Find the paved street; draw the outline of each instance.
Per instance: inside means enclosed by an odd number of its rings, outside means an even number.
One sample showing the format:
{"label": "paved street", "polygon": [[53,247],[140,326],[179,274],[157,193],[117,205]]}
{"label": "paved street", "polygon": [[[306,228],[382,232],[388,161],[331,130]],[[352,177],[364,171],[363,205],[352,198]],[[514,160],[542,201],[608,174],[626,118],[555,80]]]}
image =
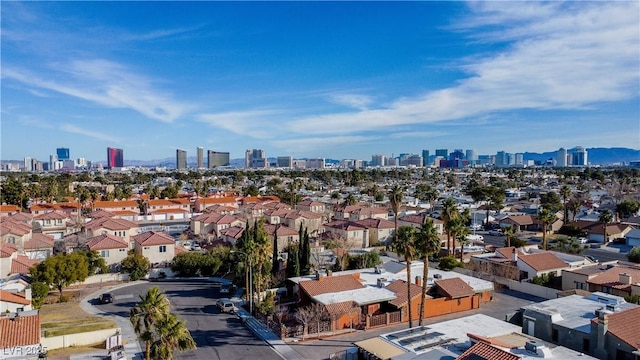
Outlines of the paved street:
{"label": "paved street", "polygon": [[252,335],[241,323],[237,316],[220,312],[215,305],[215,300],[219,297],[217,291],[213,289],[211,282],[205,281],[169,281],[165,282],[145,283],[114,290],[115,303],[95,306],[110,314],[128,317],[129,311],[139,300],[139,296],[145,293],[150,287],[157,286],[167,295],[170,301],[173,313],[186,321],[188,328],[197,344],[197,349],[182,353],[176,353],[175,359],[252,359],[282,359],[266,344]]}

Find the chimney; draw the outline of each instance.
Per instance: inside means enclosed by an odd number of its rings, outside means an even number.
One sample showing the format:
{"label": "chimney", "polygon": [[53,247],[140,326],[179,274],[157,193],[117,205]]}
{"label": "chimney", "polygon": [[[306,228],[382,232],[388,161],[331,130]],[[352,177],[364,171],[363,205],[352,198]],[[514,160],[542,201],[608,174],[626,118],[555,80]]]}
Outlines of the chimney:
{"label": "chimney", "polygon": [[604,310],[598,312],[597,334],[597,341],[596,346],[594,352],[594,356],[603,359],[607,359],[608,355],[605,342],[606,340],[606,334],[608,330],[608,320],[609,312]]}
{"label": "chimney", "polygon": [[422,277],[420,276],[416,276],[415,279],[415,284],[418,286],[422,286]]}
{"label": "chimney", "polygon": [[32,299],[32,291],[31,287],[29,287],[25,289],[25,299],[31,301]]}
{"label": "chimney", "polygon": [[517,250],[514,246],[512,253],[512,259],[515,263],[516,262],[518,261],[518,257]]}
{"label": "chimney", "polygon": [[624,272],[626,273],[620,273],[619,276],[619,282],[623,284],[630,285],[632,284],[632,276],[628,273]]}

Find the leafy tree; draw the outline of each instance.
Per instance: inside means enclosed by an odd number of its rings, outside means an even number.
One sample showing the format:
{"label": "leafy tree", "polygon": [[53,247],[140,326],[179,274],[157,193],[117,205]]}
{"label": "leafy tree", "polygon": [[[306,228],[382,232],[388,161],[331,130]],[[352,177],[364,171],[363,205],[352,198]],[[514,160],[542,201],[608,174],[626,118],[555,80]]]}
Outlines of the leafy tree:
{"label": "leafy tree", "polygon": [[452,256],[447,256],[439,259],[438,268],[442,270],[449,271],[456,267],[459,267],[463,265],[454,257]]}
{"label": "leafy tree", "polygon": [[46,283],[42,282],[34,282],[31,284],[32,296],[32,304],[35,309],[39,309],[43,305],[45,300],[48,295],[49,291],[49,287]]}
{"label": "leafy tree", "polygon": [[557,218],[555,214],[551,213],[548,209],[544,208],[539,212],[538,218],[542,224],[543,236],[542,246],[544,250],[547,250],[548,248],[547,234],[549,230],[549,226],[555,222]]}
{"label": "leafy tree", "polygon": [[540,202],[543,208],[547,209],[552,212],[556,212],[563,209],[563,203],[559,195],[556,192],[550,191],[549,192],[540,194]]}
{"label": "leafy tree", "polygon": [[272,247],[272,265],[271,274],[274,278],[278,275],[280,266],[280,263],[278,258],[278,254],[277,231],[279,227],[279,223],[274,226],[273,238]]}
{"label": "leafy tree", "polygon": [[406,263],[407,279],[407,286],[409,326],[411,328],[413,324],[412,313],[411,296],[410,288],[411,290],[411,261],[415,258],[417,253],[416,246],[416,229],[410,226],[401,226],[398,230],[397,238],[391,245],[391,249],[399,255],[403,256]]}
{"label": "leafy tree", "polygon": [[156,359],[163,360],[170,360],[174,358],[173,354],[174,350],[184,351],[196,348],[196,344],[188,330],[184,321],[180,321],[177,316],[169,313],[165,313],[158,319],[154,325],[155,331],[155,340],[151,345],[151,356]]}
{"label": "leafy tree", "polygon": [[357,255],[351,255],[347,254],[347,270],[371,268],[381,263],[380,257],[377,252],[366,252],[365,254]]}
{"label": "leafy tree", "polygon": [[275,305],[276,307],[274,293],[270,291],[269,290],[265,296],[264,300],[257,304],[257,308],[258,312],[266,316],[270,316],[274,314],[275,312]]}
{"label": "leafy tree", "polygon": [[511,236],[509,240],[509,244],[507,244],[507,240],[505,237],[505,246],[512,246],[516,248],[519,248],[526,245],[527,243],[527,241],[514,236]]}
{"label": "leafy tree", "polygon": [[300,268],[300,275],[308,275],[310,271],[311,267],[310,260],[311,255],[310,244],[310,240],[307,228],[303,228],[301,223],[299,232],[300,236],[299,264]]}
{"label": "leafy tree", "polygon": [[640,202],[636,201],[624,201],[616,205],[616,211],[620,218],[626,218],[636,213],[640,210]]}
{"label": "leafy tree", "polygon": [[394,214],[394,235],[393,242],[397,241],[398,237],[398,215],[400,207],[402,203],[403,197],[403,192],[400,187],[396,185],[390,191],[388,195],[391,207]]}
{"label": "leafy tree", "polygon": [[12,204],[13,205],[22,206],[25,192],[25,189],[22,181],[15,176],[9,175],[4,182],[1,189],[0,194],[0,203]]}
{"label": "leafy tree", "polygon": [[129,274],[130,280],[135,281],[143,278],[147,275],[149,270],[150,264],[148,259],[142,255],[131,252],[121,263],[122,271]]}
{"label": "leafy tree", "polygon": [[435,188],[428,184],[424,183],[421,183],[416,185],[415,193],[414,196],[422,201],[427,201],[430,205],[430,209],[433,209],[433,205],[435,201],[438,197],[438,192]]}
{"label": "leafy tree", "polygon": [[441,245],[440,238],[436,228],[432,219],[428,218],[418,231],[416,235],[416,245],[417,253],[422,256],[423,262],[423,276],[420,307],[419,314],[419,326],[422,326],[423,322],[424,306],[426,298],[428,273],[429,269],[429,257],[435,255],[440,251]]}
{"label": "leafy tree", "polygon": [[613,220],[613,215],[610,210],[606,209],[600,213],[598,220],[602,223],[603,231],[603,239],[604,243],[607,243],[608,241],[607,227]]}
{"label": "leafy tree", "polygon": [[287,254],[288,254],[287,258],[286,273],[287,278],[295,277],[300,276],[300,260],[298,246],[295,244],[290,244],[287,250]]}
{"label": "leafy tree", "polygon": [[344,202],[345,205],[349,205],[349,206],[358,204],[357,203],[357,200],[355,196],[353,194],[349,193],[345,199]]}
{"label": "leafy tree", "polygon": [[105,259],[100,256],[96,251],[86,250],[82,250],[77,253],[83,254],[86,258],[87,263],[89,267],[88,270],[90,275],[95,274],[98,272],[103,273],[108,273],[108,268],[106,265]]}
{"label": "leafy tree", "polygon": [[37,282],[42,282],[50,286],[57,288],[62,300],[62,289],[76,282],[84,281],[89,276],[89,266],[85,255],[80,252],[74,252],[70,254],[58,254],[43,261],[30,269],[30,273],[33,279]]}
{"label": "leafy tree", "polygon": [[216,274],[221,266],[222,266],[223,258],[215,255],[211,252],[204,253],[198,252],[188,252],[186,253],[181,253],[174,257],[171,266],[172,270],[182,277],[202,275],[203,276],[210,276]]}
{"label": "leafy tree", "polygon": [[627,256],[629,261],[632,262],[636,263],[640,263],[640,247],[636,246],[635,246],[628,252]]}
{"label": "leafy tree", "polygon": [[258,187],[256,185],[252,184],[245,188],[243,191],[244,196],[258,196],[260,192],[259,191]]}

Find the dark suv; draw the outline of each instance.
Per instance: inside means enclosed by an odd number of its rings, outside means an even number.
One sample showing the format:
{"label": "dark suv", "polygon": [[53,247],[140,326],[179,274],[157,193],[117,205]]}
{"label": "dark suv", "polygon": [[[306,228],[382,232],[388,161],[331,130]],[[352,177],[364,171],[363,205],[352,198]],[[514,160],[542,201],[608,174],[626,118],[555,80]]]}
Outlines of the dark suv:
{"label": "dark suv", "polygon": [[101,295],[100,294],[99,300],[101,304],[113,303],[113,295],[110,293],[105,293]]}

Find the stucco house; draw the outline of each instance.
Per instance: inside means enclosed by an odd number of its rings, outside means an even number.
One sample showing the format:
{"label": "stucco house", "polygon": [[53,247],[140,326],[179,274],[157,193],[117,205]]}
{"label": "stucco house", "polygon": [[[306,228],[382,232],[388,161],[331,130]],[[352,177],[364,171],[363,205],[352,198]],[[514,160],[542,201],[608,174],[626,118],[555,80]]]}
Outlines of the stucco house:
{"label": "stucco house", "polygon": [[175,255],[175,240],[166,234],[159,232],[149,231],[133,236],[132,238],[135,253],[145,256],[152,265],[157,264],[157,265],[168,264],[172,261]]}
{"label": "stucco house", "polygon": [[127,257],[129,249],[131,248],[130,244],[125,241],[120,237],[110,234],[102,234],[88,239],[86,245],[89,250],[95,251],[105,260],[105,264],[112,270],[117,270],[121,262]]}
{"label": "stucco house", "polygon": [[117,218],[102,217],[102,218],[95,219],[89,222],[85,225],[85,229],[90,237],[92,237],[104,234],[111,234],[122,238],[125,242],[130,243],[133,236],[137,235],[139,231],[138,224],[125,219]]}

